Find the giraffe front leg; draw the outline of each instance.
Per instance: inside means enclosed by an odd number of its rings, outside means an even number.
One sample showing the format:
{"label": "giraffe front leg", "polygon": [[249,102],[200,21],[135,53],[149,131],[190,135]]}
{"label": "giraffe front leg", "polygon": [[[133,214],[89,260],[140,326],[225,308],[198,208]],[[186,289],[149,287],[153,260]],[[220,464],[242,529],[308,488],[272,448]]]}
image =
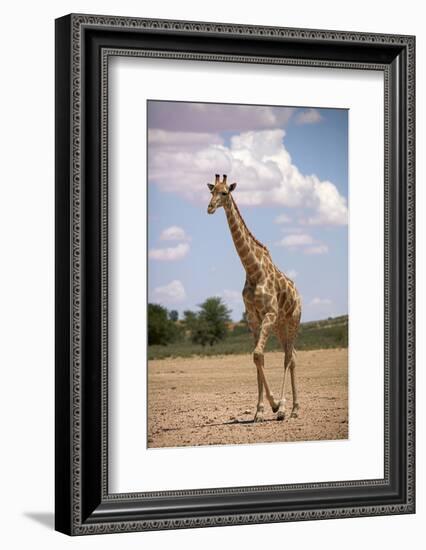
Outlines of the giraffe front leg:
{"label": "giraffe front leg", "polygon": [[[245,303],[248,326],[253,337],[255,346],[257,344],[259,337],[259,332],[260,324],[252,302],[253,298],[253,291],[246,282],[246,285],[243,292],[243,298]],[[264,407],[263,398],[264,388],[262,375],[256,365],[257,382],[258,386],[258,398],[255,416],[254,417],[254,422],[262,422],[264,419]]]}
{"label": "giraffe front leg", "polygon": [[266,314],[262,322],[259,333],[259,337],[253,354],[253,360],[258,371],[258,376],[262,379],[266,395],[267,398],[273,411],[278,409],[278,404],[275,400],[273,395],[269,387],[264,370],[264,349],[271,329],[276,319],[276,314],[271,312]]}
{"label": "giraffe front leg", "polygon": [[[263,397],[264,389],[263,378],[256,364],[257,377],[258,391],[258,399],[255,417],[254,418],[254,422],[262,422],[264,419],[264,408]],[[248,324],[253,336],[255,345],[256,345],[259,338],[259,322],[256,313],[252,308],[246,307],[247,316]]]}
{"label": "giraffe front leg", "polygon": [[257,368],[258,395],[258,400],[256,413],[254,418],[254,422],[262,422],[264,419],[264,415],[263,392],[263,380],[261,374]]}
{"label": "giraffe front leg", "polygon": [[293,404],[292,411],[290,417],[293,418],[297,418],[298,416],[299,406],[297,394],[296,375],[296,364],[294,356],[294,354],[292,360],[290,367],[291,379],[292,386]]}
{"label": "giraffe front leg", "polygon": [[[293,407],[291,417],[297,416],[298,403],[295,404],[294,391],[294,373],[293,369],[295,364],[293,354],[293,345],[286,345],[284,351],[285,355],[284,362],[284,371],[283,380],[280,397],[278,409],[277,420],[281,421],[285,419],[285,407],[286,399],[285,399],[287,375],[289,369],[291,370],[293,393]],[[296,400],[297,402],[297,395]]]}

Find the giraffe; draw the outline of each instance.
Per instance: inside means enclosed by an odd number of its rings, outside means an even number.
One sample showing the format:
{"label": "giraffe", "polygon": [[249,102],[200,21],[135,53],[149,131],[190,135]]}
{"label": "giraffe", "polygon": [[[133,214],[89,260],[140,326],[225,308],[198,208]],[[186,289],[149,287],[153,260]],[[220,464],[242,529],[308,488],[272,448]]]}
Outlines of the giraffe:
{"label": "giraffe", "polygon": [[[220,207],[224,208],[234,244],[246,273],[246,279],[242,295],[246,310],[248,324],[254,340],[253,361],[257,370],[258,395],[257,408],[253,422],[262,422],[264,418],[263,394],[265,389],[266,397],[274,413],[277,413],[277,420],[285,420],[285,400],[287,373],[290,372],[293,402],[290,417],[297,417],[299,408],[296,379],[296,361],[294,344],[299,329],[301,313],[301,298],[293,282],[275,266],[270,255],[268,248],[257,240],[247,227],[232,194],[237,184],[228,185],[226,174],[220,181],[220,176],[216,174],[214,184],[207,184],[212,196],[207,209],[208,214],[212,214]],[[275,333],[282,347],[284,354],[284,371],[279,401],[275,400],[268,383],[264,367],[264,350],[271,331]]]}

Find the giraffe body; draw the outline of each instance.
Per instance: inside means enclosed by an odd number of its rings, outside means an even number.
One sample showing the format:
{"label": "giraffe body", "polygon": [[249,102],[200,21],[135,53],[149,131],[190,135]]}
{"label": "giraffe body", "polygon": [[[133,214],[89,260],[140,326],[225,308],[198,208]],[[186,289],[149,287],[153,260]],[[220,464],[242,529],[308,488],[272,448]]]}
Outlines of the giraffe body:
{"label": "giraffe body", "polygon": [[[246,273],[246,280],[242,294],[246,310],[249,327],[254,339],[253,360],[257,370],[258,390],[258,400],[255,421],[262,421],[264,412],[263,397],[263,390],[274,412],[278,412],[277,419],[283,420],[285,416],[285,395],[287,374],[290,370],[293,396],[293,406],[291,416],[297,416],[299,407],[297,397],[295,366],[296,367],[294,344],[299,329],[301,314],[301,299],[293,281],[278,269],[274,264],[267,247],[258,241],[247,227],[231,194],[237,184],[227,185],[225,174],[221,182],[217,174],[215,184],[208,184],[212,197],[207,212],[213,214],[220,205],[224,208],[234,244]],[[284,372],[280,398],[276,402],[268,384],[264,368],[264,350],[271,331],[275,333],[282,346],[284,354]]]}

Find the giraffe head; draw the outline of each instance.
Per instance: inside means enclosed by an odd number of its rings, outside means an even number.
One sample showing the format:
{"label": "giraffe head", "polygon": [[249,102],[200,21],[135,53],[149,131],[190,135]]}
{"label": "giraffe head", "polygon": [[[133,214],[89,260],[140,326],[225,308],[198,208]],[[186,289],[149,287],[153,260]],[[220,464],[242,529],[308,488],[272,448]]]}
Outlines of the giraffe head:
{"label": "giraffe head", "polygon": [[209,203],[207,210],[208,214],[213,214],[217,208],[225,206],[229,204],[231,192],[235,189],[237,184],[233,183],[228,186],[227,181],[227,176],[223,175],[222,181],[220,181],[220,176],[216,173],[215,179],[215,183],[213,184],[208,183],[207,185],[210,190],[212,197]]}

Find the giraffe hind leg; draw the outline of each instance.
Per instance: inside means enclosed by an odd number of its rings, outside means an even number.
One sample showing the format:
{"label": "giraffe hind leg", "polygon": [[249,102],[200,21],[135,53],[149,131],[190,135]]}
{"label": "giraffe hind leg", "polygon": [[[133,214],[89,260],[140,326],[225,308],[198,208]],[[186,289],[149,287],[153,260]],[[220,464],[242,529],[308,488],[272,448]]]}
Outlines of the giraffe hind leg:
{"label": "giraffe hind leg", "polygon": [[284,367],[283,380],[280,397],[277,410],[277,420],[281,421],[285,419],[286,388],[288,377],[288,373],[290,370],[293,398],[293,405],[290,417],[292,418],[297,417],[297,413],[299,406],[297,402],[297,396],[295,372],[295,351],[292,343],[290,344],[282,342],[284,351]]}
{"label": "giraffe hind leg", "polygon": [[297,418],[298,416],[299,406],[297,393],[296,368],[295,354],[295,350],[293,350],[293,354],[292,361],[290,366],[291,380],[292,387],[293,403],[292,411],[290,417],[293,418]]}

